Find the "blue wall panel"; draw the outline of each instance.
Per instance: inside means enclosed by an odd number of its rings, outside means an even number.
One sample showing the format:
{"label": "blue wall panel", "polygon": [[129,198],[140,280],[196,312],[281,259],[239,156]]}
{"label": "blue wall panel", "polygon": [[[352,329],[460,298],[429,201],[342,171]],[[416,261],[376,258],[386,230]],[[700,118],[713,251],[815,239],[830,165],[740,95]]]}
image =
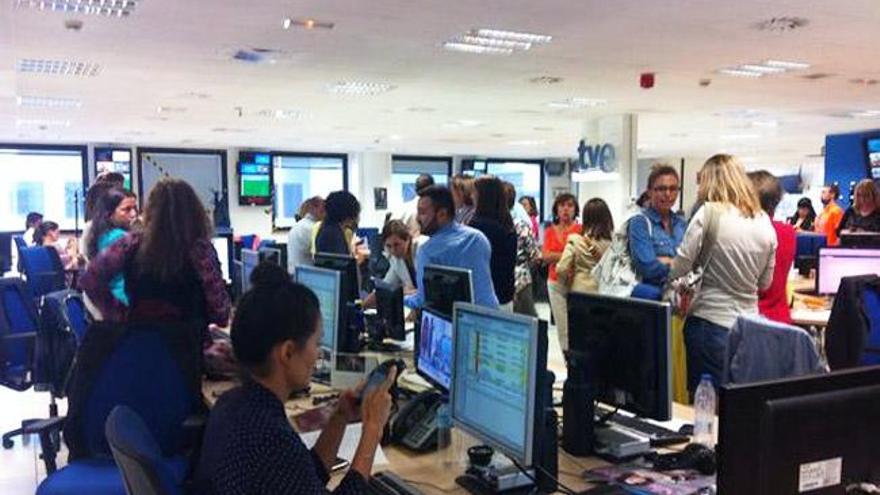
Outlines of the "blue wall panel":
{"label": "blue wall panel", "polygon": [[832,135],[826,135],[825,156],[825,183],[829,184],[835,182],[839,183],[841,190],[841,197],[839,203],[844,208],[849,206],[849,197],[850,183],[859,181],[868,177],[867,153],[865,147],[865,140],[869,137],[880,135],[880,129],[853,133]]}

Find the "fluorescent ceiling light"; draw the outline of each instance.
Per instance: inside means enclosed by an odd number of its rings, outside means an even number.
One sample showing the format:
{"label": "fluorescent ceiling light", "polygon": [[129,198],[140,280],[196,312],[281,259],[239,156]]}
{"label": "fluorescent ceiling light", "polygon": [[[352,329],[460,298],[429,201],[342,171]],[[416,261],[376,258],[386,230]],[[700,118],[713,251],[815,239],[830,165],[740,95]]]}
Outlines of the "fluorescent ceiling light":
{"label": "fluorescent ceiling light", "polygon": [[443,44],[443,47],[447,50],[475,54],[498,55],[510,55],[513,53],[513,49],[509,48],[502,48],[478,45],[474,45],[453,41],[448,41]]}
{"label": "fluorescent ceiling light", "polygon": [[810,63],[787,61],[777,60],[767,60],[762,64],[770,67],[775,67],[784,69],[789,70],[803,70],[811,67]]}
{"label": "fluorescent ceiling light", "polygon": [[760,120],[758,121],[752,121],[750,125],[752,127],[769,128],[775,128],[779,126],[779,122],[775,120]]}
{"label": "fluorescent ceiling light", "polygon": [[81,100],[72,98],[49,97],[39,96],[31,96],[25,95],[16,97],[16,104],[21,107],[48,108],[80,108],[82,104]]}
{"label": "fluorescent ceiling light", "polygon": [[37,119],[23,118],[21,119],[16,119],[15,123],[16,127],[35,127],[43,129],[51,127],[70,127],[70,120],[44,119]]}
{"label": "fluorescent ceiling light", "polygon": [[518,41],[528,43],[548,43],[552,41],[552,36],[538,34],[491,29],[482,28],[476,30],[476,34],[481,37],[494,38],[496,39]]}
{"label": "fluorescent ceiling light", "polygon": [[880,118],[880,110],[866,110],[862,111],[849,112],[849,116],[853,118]]}
{"label": "fluorescent ceiling light", "polygon": [[547,144],[545,140],[515,140],[513,141],[508,141],[507,144],[513,146],[525,146],[529,147],[540,146]]}
{"label": "fluorescent ceiling light", "polygon": [[381,94],[393,90],[396,86],[385,83],[364,82],[356,81],[340,81],[328,85],[326,89],[329,93],[344,95],[352,95],[365,96]]}
{"label": "fluorescent ceiling light", "polygon": [[33,73],[59,75],[86,77],[92,77],[97,76],[100,72],[101,66],[95,63],[69,60],[31,59],[19,59],[16,64],[16,71],[23,73]]}
{"label": "fluorescent ceiling light", "polygon": [[468,119],[460,119],[458,120],[444,123],[442,127],[449,128],[454,128],[463,127],[470,128],[482,126],[482,122],[476,120]]}
{"label": "fluorescent ceiling light", "polygon": [[326,21],[320,21],[310,18],[288,18],[283,18],[282,27],[284,30],[288,30],[293,27],[301,27],[308,30],[317,29],[332,29],[335,27],[335,23]]}
{"label": "fluorescent ceiling light", "polygon": [[466,35],[459,38],[459,41],[473,45],[520,50],[527,50],[531,48],[531,43],[525,42],[491,38],[470,35]]}
{"label": "fluorescent ceiling light", "polygon": [[571,97],[563,100],[552,101],[546,105],[552,108],[576,108],[597,107],[601,107],[607,105],[607,100],[603,99],[578,97]]}
{"label": "fluorescent ceiling light", "polygon": [[755,78],[764,77],[765,73],[742,69],[736,68],[727,68],[717,71],[721,74],[739,77],[744,77]]}
{"label": "fluorescent ceiling light", "polygon": [[280,120],[301,120],[307,115],[302,112],[297,110],[285,109],[265,109],[257,112],[256,116],[274,118]]}
{"label": "fluorescent ceiling light", "polygon": [[98,15],[108,17],[127,17],[133,13],[141,0],[16,0],[15,5],[20,8],[30,8],[45,11],[57,12],[73,14],[94,15]]}
{"label": "fluorescent ceiling light", "polygon": [[737,67],[738,69],[771,74],[782,73],[787,70],[784,68],[764,65],[752,64],[745,64]]}

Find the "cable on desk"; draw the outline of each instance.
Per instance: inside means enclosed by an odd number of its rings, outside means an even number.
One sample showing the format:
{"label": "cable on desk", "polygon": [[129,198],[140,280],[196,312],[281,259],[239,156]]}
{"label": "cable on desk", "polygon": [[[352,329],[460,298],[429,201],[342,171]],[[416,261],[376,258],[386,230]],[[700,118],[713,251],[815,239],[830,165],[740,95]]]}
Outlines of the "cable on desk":
{"label": "cable on desk", "polygon": [[[534,467],[542,472],[546,476],[554,481],[558,486],[561,492],[567,495],[576,495],[576,492],[564,484],[556,477],[554,477],[540,466],[536,465]],[[517,461],[511,457],[507,456],[510,461],[537,487],[539,482]]]}

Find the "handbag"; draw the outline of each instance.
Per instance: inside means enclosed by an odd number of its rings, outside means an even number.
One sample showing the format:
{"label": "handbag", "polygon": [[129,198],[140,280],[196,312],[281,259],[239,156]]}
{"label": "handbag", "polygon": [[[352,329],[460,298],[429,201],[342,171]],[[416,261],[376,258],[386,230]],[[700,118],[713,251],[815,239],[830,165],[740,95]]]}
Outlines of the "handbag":
{"label": "handbag", "polygon": [[628,224],[639,216],[647,222],[649,238],[652,234],[651,222],[645,214],[638,213],[629,218],[613,235],[612,243],[591,271],[591,275],[598,285],[598,294],[620,297],[630,297],[634,288],[641,280],[635,271],[629,249]]}
{"label": "handbag", "polygon": [[706,221],[703,233],[703,242],[696,261],[690,271],[684,275],[668,282],[663,299],[670,302],[674,313],[683,317],[688,315],[693,301],[700,289],[706,265],[710,259],[716,243],[721,212],[718,205],[714,203],[704,203],[703,207]]}

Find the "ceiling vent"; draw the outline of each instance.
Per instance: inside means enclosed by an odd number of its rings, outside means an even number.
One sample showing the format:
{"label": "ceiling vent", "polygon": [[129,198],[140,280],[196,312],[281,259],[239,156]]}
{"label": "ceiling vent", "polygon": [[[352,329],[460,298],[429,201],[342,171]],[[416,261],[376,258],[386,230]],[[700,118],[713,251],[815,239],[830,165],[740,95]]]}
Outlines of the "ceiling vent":
{"label": "ceiling vent", "polygon": [[806,74],[799,77],[809,80],[818,80],[830,78],[834,76],[834,74],[828,73],[814,73],[810,74]]}
{"label": "ceiling vent", "polygon": [[276,62],[281,52],[275,49],[258,47],[236,49],[232,55],[232,59],[238,61],[251,64],[258,64],[267,63],[271,64]]}
{"label": "ceiling vent", "polygon": [[19,8],[29,8],[44,11],[57,12],[69,14],[94,15],[98,16],[123,18],[131,15],[142,0],[16,0],[15,5]]}
{"label": "ceiling vent", "polygon": [[760,31],[783,33],[793,31],[797,29],[805,27],[809,24],[809,20],[805,18],[792,16],[781,16],[779,17],[774,17],[754,24],[753,27]]}
{"label": "ceiling vent", "polygon": [[529,83],[539,85],[552,85],[561,83],[564,79],[562,77],[545,75],[532,78],[528,80]]}

